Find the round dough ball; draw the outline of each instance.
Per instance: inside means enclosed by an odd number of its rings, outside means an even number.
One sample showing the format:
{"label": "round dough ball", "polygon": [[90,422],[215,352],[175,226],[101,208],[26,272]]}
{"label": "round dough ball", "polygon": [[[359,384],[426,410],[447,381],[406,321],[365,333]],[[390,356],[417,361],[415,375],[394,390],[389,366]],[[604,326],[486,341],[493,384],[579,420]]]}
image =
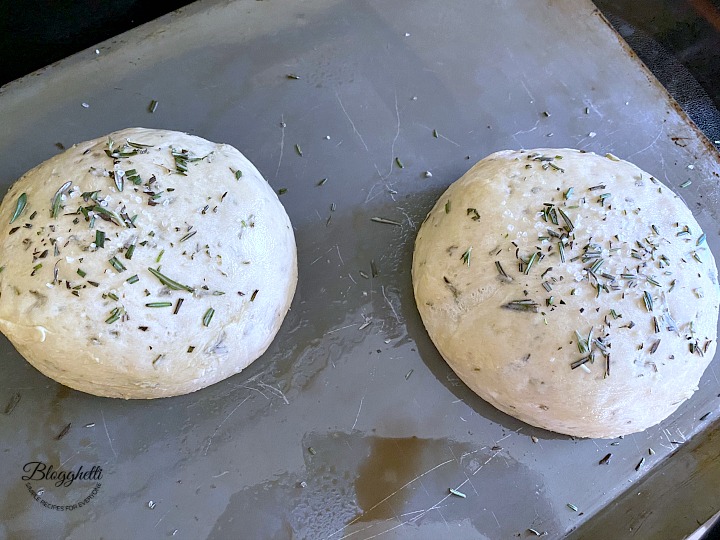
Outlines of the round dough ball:
{"label": "round dough ball", "polygon": [[195,391],[240,372],[268,348],[289,308],[297,281],[296,249],[291,223],[278,198],[254,166],[237,149],[178,132],[132,128],[77,145],[30,170],[11,187],[0,208],[0,329],[31,364],[48,376],[65,385],[94,395],[127,398],[151,398],[178,395]]}
{"label": "round dough ball", "polygon": [[716,349],[719,297],[717,268],[698,223],[680,199],[651,175],[609,154],[604,157],[568,148],[498,152],[480,161],[441,196],[420,229],[415,246],[412,275],[417,306],[432,341],[453,370],[478,395],[502,411],[535,426],[579,437],[613,437],[640,431],[663,420],[693,394]]}

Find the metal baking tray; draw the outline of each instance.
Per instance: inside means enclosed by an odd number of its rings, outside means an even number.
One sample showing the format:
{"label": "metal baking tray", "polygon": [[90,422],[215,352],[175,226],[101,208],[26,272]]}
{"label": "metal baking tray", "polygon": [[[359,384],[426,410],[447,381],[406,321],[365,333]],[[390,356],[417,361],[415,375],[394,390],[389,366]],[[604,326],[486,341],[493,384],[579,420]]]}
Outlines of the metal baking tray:
{"label": "metal baking tray", "polygon": [[[720,254],[718,188],[720,157],[588,1],[361,0],[201,1],[0,88],[0,180],[3,192],[23,172],[71,144],[131,125],[175,129],[234,145],[252,160],[275,189],[288,189],[281,197],[294,225],[298,245],[300,281],[292,308],[271,348],[245,372],[192,395],[151,401],[108,400],[69,390],[38,374],[3,338],[0,344],[3,373],[0,389],[0,538],[203,538],[284,539],[529,538],[535,536],[681,538],[720,508],[717,486],[720,441],[711,426],[720,418],[717,358],[711,364],[696,394],[665,422],[642,433],[616,440],[576,440],[532,427],[499,412],[467,390],[428,341],[414,304],[409,271],[416,229],[439,194],[481,157],[504,148],[566,146],[619,155],[654,174],[684,198],[705,230],[710,248]],[[65,471],[101,467],[101,477],[79,479],[67,488],[48,480],[22,480],[33,461]],[[372,216],[397,221],[399,226],[373,222]],[[614,455],[607,465],[598,464],[607,453]]]}

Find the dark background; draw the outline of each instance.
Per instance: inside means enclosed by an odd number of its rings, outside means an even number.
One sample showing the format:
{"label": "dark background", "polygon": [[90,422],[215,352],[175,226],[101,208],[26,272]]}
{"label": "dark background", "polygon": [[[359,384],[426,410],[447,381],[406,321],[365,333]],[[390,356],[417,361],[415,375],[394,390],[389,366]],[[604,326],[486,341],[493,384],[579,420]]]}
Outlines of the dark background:
{"label": "dark background", "polygon": [[[595,0],[596,5],[711,141],[720,141],[720,15],[720,0]],[[4,84],[70,55],[190,3],[186,0],[141,1],[137,0],[61,0],[55,1],[23,0],[0,0],[0,85]]]}

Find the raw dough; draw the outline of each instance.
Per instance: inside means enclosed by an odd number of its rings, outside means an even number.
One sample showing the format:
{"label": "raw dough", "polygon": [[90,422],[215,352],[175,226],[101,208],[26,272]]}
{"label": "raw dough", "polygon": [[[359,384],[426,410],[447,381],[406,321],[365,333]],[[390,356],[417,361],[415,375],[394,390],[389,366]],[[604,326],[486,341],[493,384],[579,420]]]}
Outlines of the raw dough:
{"label": "raw dough", "polygon": [[11,187],[0,206],[0,329],[31,364],[48,376],[65,385],[95,395],[128,398],[152,398],[190,393],[238,373],[262,354],[273,340],[290,306],[297,280],[296,246],[290,221],[278,198],[254,166],[237,149],[178,132],[132,128],[76,145],[28,172]]}
{"label": "raw dough", "polygon": [[716,349],[719,298],[717,268],[699,225],[681,200],[651,175],[612,155],[600,156],[566,148],[498,152],[482,160],[445,192],[428,215],[417,236],[412,272],[416,303],[431,339],[453,370],[475,392],[497,408],[528,423],[557,432],[584,437],[613,437],[643,430],[663,420],[693,394]]}

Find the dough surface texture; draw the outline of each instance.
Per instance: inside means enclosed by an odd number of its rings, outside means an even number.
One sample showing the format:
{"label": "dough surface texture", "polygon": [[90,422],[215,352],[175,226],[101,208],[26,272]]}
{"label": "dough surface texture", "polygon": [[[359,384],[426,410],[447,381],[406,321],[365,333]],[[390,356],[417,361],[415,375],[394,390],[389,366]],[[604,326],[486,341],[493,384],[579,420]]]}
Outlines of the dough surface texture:
{"label": "dough surface texture", "polygon": [[131,128],[74,146],[27,172],[10,188],[0,208],[0,328],[21,354],[39,371],[65,385],[94,395],[127,398],[152,398],[186,394],[210,385],[241,371],[265,351],[277,333],[293,299],[297,278],[296,246],[290,221],[276,194],[252,164],[235,148],[178,132]]}
{"label": "dough surface texture", "polygon": [[719,295],[716,265],[699,225],[681,199],[651,175],[613,155],[600,156],[567,148],[497,152],[480,161],[441,196],[420,228],[415,245],[412,274],[416,304],[429,335],[446,362],[475,393],[500,410],[534,426],[574,436],[608,438],[641,431],[665,419],[696,391],[700,378],[716,352]]}

